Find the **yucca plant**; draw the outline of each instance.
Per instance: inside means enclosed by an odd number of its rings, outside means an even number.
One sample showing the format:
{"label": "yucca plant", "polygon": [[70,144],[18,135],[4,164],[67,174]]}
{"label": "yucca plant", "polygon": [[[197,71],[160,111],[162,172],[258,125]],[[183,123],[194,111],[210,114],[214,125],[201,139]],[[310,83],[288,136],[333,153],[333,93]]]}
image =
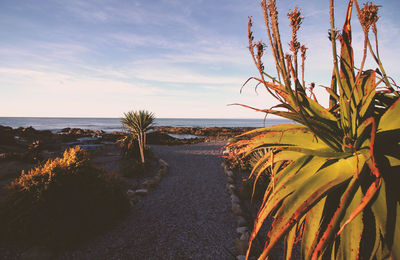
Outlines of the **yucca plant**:
{"label": "yucca plant", "polygon": [[[229,149],[236,149],[241,156],[248,156],[259,150],[268,149],[266,154],[258,161],[250,175],[259,178],[268,168],[271,177],[255,222],[249,243],[248,256],[253,242],[265,220],[269,217],[273,217],[273,224],[269,228],[264,248],[259,258],[266,259],[280,240],[285,242],[285,258],[290,259],[296,241],[301,241],[301,254],[303,259],[383,259],[387,258],[400,259],[400,211],[398,186],[400,182],[400,109],[399,92],[393,80],[387,76],[379,56],[376,23],[378,19],[377,13],[379,6],[367,2],[361,10],[357,0],[349,1],[342,33],[334,28],[334,0],[330,0],[330,15],[331,27],[329,33],[333,56],[333,73],[330,87],[325,87],[330,94],[329,109],[320,105],[312,93],[313,83],[310,90],[306,87],[304,79],[304,66],[306,55],[306,47],[298,42],[297,33],[303,18],[297,8],[288,13],[292,32],[292,39],[289,46],[291,54],[284,54],[278,26],[278,17],[275,0],[261,2],[271,51],[276,63],[277,77],[265,73],[262,61],[265,43],[254,42],[251,17],[248,26],[249,50],[261,77],[251,77],[261,85],[281,103],[270,109],[253,109],[287,118],[298,123],[273,126],[254,130],[239,136],[238,140],[228,145]],[[362,62],[358,69],[354,64],[350,22],[354,5],[357,10],[358,17],[365,36]],[[363,70],[368,50],[378,65],[377,70]],[[369,36],[371,27],[374,35],[375,47],[371,44]],[[301,54],[301,80],[297,59],[299,50]],[[341,51],[339,58],[336,51],[336,41],[340,42]]]}
{"label": "yucca plant", "polygon": [[124,128],[128,129],[131,135],[137,139],[139,147],[141,162],[143,164],[145,163],[145,159],[144,150],[146,146],[146,133],[152,126],[154,122],[155,118],[154,114],[148,111],[144,110],[140,110],[138,111],[131,111],[124,113],[124,117],[121,121]]}

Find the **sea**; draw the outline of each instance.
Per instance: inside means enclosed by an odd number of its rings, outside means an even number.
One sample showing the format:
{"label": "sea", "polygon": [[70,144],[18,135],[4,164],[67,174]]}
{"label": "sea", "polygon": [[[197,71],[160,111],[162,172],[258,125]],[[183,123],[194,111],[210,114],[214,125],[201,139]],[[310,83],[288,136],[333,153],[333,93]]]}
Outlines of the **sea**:
{"label": "sea", "polygon": [[[109,133],[115,131],[122,131],[121,118],[77,118],[55,117],[0,117],[0,125],[9,126],[13,128],[26,127],[30,126],[38,130],[49,130],[53,132],[57,132],[65,128],[76,128],[96,130],[102,130]],[[256,127],[256,128],[280,124],[290,123],[290,121],[285,119],[272,118],[262,119],[221,119],[199,118],[155,118],[155,126],[187,127]]]}

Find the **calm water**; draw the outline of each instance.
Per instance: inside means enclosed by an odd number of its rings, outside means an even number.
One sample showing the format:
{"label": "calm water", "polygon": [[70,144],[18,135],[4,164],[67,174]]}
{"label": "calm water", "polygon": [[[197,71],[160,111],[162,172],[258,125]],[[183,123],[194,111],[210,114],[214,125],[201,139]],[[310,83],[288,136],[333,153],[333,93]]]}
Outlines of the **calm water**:
{"label": "calm water", "polygon": [[[55,132],[67,127],[73,128],[92,129],[104,130],[105,132],[120,131],[122,130],[121,125],[121,118],[70,118],[28,117],[0,117],[0,125],[13,127],[14,128],[31,126],[38,130],[50,130]],[[201,119],[179,118],[157,118],[155,121],[155,125],[160,126],[185,127],[261,127],[291,122],[289,120],[281,119],[267,119],[264,123],[264,119]]]}

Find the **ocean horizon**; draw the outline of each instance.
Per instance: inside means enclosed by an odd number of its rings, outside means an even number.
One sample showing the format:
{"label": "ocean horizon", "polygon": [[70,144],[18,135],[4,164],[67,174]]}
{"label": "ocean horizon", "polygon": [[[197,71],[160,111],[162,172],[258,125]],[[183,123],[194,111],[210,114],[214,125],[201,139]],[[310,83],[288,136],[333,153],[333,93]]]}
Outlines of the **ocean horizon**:
{"label": "ocean horizon", "polygon": [[[38,130],[49,130],[53,132],[56,132],[68,127],[71,128],[76,128],[96,130],[102,130],[106,132],[122,131],[121,118],[91,118],[69,117],[0,117],[0,125],[7,126],[14,128],[25,127],[32,127]],[[155,118],[155,126],[187,127],[262,127],[280,124],[289,123],[290,121],[286,119],[273,118],[264,120],[265,119],[242,119],[222,118],[218,119],[212,118]]]}

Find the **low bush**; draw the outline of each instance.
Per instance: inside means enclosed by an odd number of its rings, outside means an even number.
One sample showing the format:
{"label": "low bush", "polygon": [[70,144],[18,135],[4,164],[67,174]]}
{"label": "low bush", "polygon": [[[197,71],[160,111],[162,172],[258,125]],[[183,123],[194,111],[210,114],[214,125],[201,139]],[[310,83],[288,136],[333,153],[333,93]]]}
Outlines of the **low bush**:
{"label": "low bush", "polygon": [[129,209],[129,202],[122,183],[115,174],[106,173],[104,170],[96,168],[91,162],[86,152],[77,147],[65,151],[63,157],[48,161],[42,166],[31,170],[27,173],[22,172],[21,176],[8,186],[9,193],[2,206],[3,208],[0,212],[0,227],[2,231],[1,236],[5,241],[21,242],[31,244],[40,244],[57,248],[69,247],[85,240],[107,227],[123,216]]}

